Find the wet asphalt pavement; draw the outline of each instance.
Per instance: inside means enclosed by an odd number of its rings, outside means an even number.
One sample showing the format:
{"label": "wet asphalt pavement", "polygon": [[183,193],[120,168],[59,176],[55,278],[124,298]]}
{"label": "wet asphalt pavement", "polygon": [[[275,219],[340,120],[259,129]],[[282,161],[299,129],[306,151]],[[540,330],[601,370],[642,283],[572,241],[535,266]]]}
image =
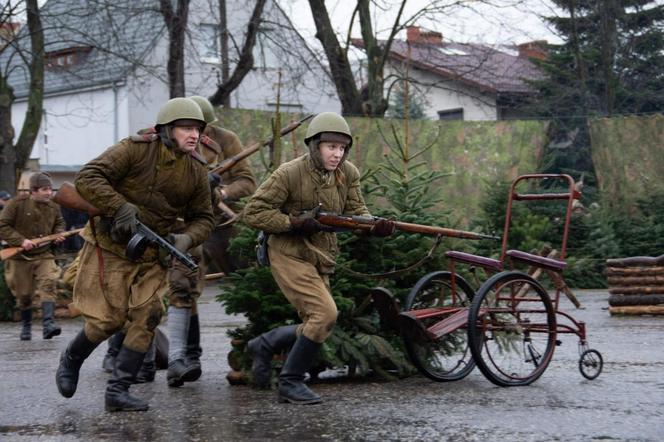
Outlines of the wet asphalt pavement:
{"label": "wet asphalt pavement", "polygon": [[41,324],[33,324],[33,341],[19,342],[19,323],[0,323],[0,441],[154,440],[159,441],[391,441],[402,440],[437,441],[664,441],[664,317],[611,317],[606,309],[608,293],[597,291],[576,291],[585,309],[577,310],[564,300],[561,307],[587,323],[589,345],[602,353],[605,363],[603,372],[594,382],[584,379],[578,371],[577,337],[573,335],[564,336],[548,369],[538,381],[527,387],[502,388],[494,386],[476,370],[463,380],[449,383],[437,383],[418,375],[398,382],[344,381],[314,385],[314,389],[324,397],[324,404],[309,406],[277,404],[275,391],[260,391],[244,386],[230,386],[225,378],[229,370],[226,358],[231,345],[225,331],[244,322],[243,318],[226,315],[213,297],[217,288],[209,287],[201,301],[203,375],[199,381],[174,389],[166,387],[166,371],[158,371],[155,382],[131,387],[132,393],[149,400],[151,408],[147,412],[109,413],[104,410],[104,392],[108,375],[99,368],[107,346],[103,343],[83,365],[77,393],[70,400],[60,396],[53,380],[60,352],[82,325],[82,319],[59,320],[64,334],[49,341],[41,340]]}

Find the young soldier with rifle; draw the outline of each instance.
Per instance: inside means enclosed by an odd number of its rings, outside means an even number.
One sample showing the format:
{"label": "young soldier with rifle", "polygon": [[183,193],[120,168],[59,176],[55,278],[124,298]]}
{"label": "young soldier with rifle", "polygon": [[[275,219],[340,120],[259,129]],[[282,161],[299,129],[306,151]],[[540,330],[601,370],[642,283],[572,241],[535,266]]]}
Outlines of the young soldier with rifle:
{"label": "young soldier with rifle", "polygon": [[[195,152],[205,121],[199,106],[189,98],[176,98],[169,101],[158,111],[156,122],[157,138],[138,141],[127,137],[84,166],[74,182],[81,197],[99,210],[101,216],[93,216],[82,234],[86,242],[81,253],[79,268],[74,287],[74,302],[86,319],[85,326],[71,341],[62,354],[56,374],[56,384],[63,397],[72,397],[76,391],[81,365],[99,344],[128,323],[127,334],[115,361],[114,369],[105,394],[106,411],[144,411],[149,407],[147,402],[130,394],[129,388],[141,366],[163,312],[162,296],[167,282],[166,262],[156,248],[145,248],[144,236],[135,241],[141,223],[160,238],[171,233],[171,243],[162,243],[160,247],[174,249],[180,260],[187,262],[186,250],[205,241],[214,225],[205,163]],[[172,234],[176,219],[181,216],[186,226],[182,233]]]}
{"label": "young soldier with rifle", "polygon": [[[244,209],[244,220],[251,226],[269,233],[268,252],[272,274],[287,299],[298,311],[302,324],[275,328],[249,341],[248,349],[253,358],[252,371],[255,383],[264,387],[269,386],[273,355],[292,346],[279,376],[278,397],[280,402],[311,404],[320,402],[321,398],[304,384],[304,377],[321,345],[330,334],[337,317],[337,309],[331,294],[329,275],[333,273],[338,252],[336,236],[332,229],[316,221],[314,208],[342,214],[370,216],[360,191],[360,175],[358,169],[346,160],[353,141],[350,129],[345,119],[335,113],[327,112],[318,115],[309,123],[304,142],[309,146],[309,153],[282,165],[259,187]],[[369,231],[376,236],[390,236],[394,231],[394,222],[382,218]]]}
{"label": "young soldier with rifle", "polygon": [[[54,321],[56,282],[60,272],[51,249],[51,242],[58,243],[64,241],[65,223],[60,213],[60,208],[51,199],[53,191],[50,175],[43,172],[36,172],[29,177],[30,196],[26,198],[17,198],[9,201],[6,207],[0,213],[0,239],[5,240],[10,247],[17,247],[23,250],[5,261],[5,277],[9,288],[16,300],[21,312],[22,326],[20,340],[31,340],[32,306],[34,297],[40,299],[42,308],[43,338],[48,339],[61,334],[61,329]],[[49,241],[39,241],[39,237],[51,235]],[[10,254],[5,252],[6,258]]]}

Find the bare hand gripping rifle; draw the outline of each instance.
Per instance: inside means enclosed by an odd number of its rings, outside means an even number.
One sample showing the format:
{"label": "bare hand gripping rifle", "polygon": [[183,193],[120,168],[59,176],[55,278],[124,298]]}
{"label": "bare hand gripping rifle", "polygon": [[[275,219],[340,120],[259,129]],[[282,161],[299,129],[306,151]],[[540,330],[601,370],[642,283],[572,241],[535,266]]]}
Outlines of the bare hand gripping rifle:
{"label": "bare hand gripping rifle", "polygon": [[[433,226],[394,221],[396,230],[407,232],[424,234],[478,240],[485,239],[500,240],[500,237],[473,232]],[[357,216],[341,215],[325,212],[318,212],[315,219],[320,223],[329,226],[353,230],[359,229],[369,231],[381,218],[377,217]]]}
{"label": "bare hand gripping rifle", "polygon": [[[38,238],[30,239],[37,247],[42,246],[59,238],[65,238],[79,233],[84,229],[80,228],[53,234]],[[23,247],[8,247],[0,250],[0,260],[4,260],[8,259],[25,250]]]}
{"label": "bare hand gripping rifle", "polygon": [[[154,232],[144,224],[137,220],[137,232],[129,241],[126,248],[126,255],[131,260],[137,260],[142,256],[148,245],[153,244],[164,250],[171,256],[176,259],[192,271],[196,271],[198,268],[197,264],[189,254],[181,252],[165,239]],[[83,198],[77,191],[74,185],[68,182],[64,182],[60,187],[53,200],[60,205],[67,208],[88,213],[89,217],[102,216],[101,211]]]}

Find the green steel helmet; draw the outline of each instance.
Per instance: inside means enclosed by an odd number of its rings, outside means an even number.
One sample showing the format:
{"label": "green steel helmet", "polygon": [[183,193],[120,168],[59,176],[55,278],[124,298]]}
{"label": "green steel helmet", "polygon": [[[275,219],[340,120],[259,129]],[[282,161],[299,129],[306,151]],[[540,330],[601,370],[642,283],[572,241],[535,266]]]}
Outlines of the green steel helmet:
{"label": "green steel helmet", "polygon": [[217,120],[213,106],[208,99],[202,96],[195,95],[195,96],[188,97],[197,103],[202,111],[204,116],[204,118],[207,124],[211,124]]}
{"label": "green steel helmet", "polygon": [[198,104],[190,98],[178,97],[170,100],[162,106],[157,115],[156,124],[158,126],[170,124],[177,120],[192,120],[199,121],[204,127],[206,123],[203,112]]}
{"label": "green steel helmet", "polygon": [[342,134],[350,138],[348,145],[349,149],[352,145],[352,135],[349,126],[343,117],[333,112],[323,112],[314,117],[309,124],[305,137],[305,143],[309,144],[309,141],[318,135],[326,132]]}

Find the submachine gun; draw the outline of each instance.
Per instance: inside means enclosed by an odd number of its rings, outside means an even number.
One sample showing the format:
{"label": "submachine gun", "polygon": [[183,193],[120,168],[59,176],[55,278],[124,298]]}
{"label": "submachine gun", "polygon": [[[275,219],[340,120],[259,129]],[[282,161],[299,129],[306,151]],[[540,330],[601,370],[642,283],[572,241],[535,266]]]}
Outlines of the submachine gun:
{"label": "submachine gun", "polygon": [[[165,239],[157,234],[144,224],[137,220],[137,231],[128,242],[125,253],[130,260],[135,261],[141,257],[149,245],[155,245],[167,252],[171,256],[191,270],[198,271],[198,266],[194,260],[189,254],[181,252]],[[85,212],[91,217],[102,215],[99,209],[95,207],[83,198],[77,191],[74,185],[68,182],[64,182],[59,188],[53,200],[61,206],[74,210]]]}

